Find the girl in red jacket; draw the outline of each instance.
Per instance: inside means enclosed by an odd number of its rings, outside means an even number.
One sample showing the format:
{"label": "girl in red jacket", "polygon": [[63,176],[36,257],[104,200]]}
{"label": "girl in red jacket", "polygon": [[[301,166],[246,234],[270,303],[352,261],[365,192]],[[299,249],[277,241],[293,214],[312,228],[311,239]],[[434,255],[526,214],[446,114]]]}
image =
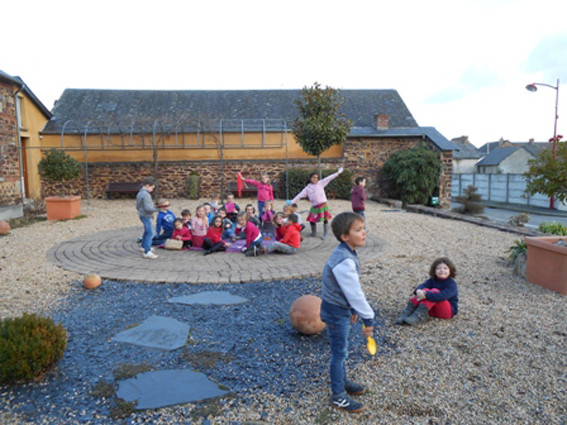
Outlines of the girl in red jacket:
{"label": "girl in red jacket", "polygon": [[225,251],[226,249],[225,243],[222,239],[223,227],[223,219],[217,215],[212,220],[211,224],[208,228],[207,233],[203,242],[204,256],[218,251]]}
{"label": "girl in red jacket", "polygon": [[286,254],[295,254],[300,245],[301,241],[300,230],[301,232],[301,226],[298,222],[297,215],[292,213],[288,217],[287,223],[284,227],[285,231],[284,237],[278,242],[274,242],[268,247],[268,252],[280,252]]}
{"label": "girl in red jacket", "polygon": [[238,213],[237,220],[237,224],[235,234],[237,238],[240,233],[244,233],[246,237],[246,245],[242,248],[242,252],[247,256],[256,256],[259,254],[264,254],[267,250],[263,247],[262,240],[262,235],[258,227],[248,220],[248,215],[245,211]]}
{"label": "girl in red jacket", "polygon": [[183,240],[183,248],[188,248],[192,246],[192,235],[190,230],[185,224],[184,220],[182,218],[178,218],[174,220],[174,229],[172,234],[171,239],[179,240]]}
{"label": "girl in red jacket", "polygon": [[284,213],[280,212],[275,215],[273,221],[275,228],[275,235],[276,241],[279,241],[284,237],[285,233],[285,221],[286,217]]}

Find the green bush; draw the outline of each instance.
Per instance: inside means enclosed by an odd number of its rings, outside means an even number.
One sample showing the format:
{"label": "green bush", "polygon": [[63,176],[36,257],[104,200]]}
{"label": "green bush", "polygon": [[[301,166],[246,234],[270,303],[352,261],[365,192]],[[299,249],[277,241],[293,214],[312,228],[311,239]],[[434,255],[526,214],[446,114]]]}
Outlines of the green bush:
{"label": "green bush", "polygon": [[560,223],[554,222],[550,223],[541,223],[538,228],[541,232],[548,234],[563,236],[567,236],[567,227]]}
{"label": "green bush", "polygon": [[9,383],[32,380],[40,376],[62,357],[67,341],[67,334],[62,325],[56,325],[52,319],[42,317],[32,314],[24,314],[21,318],[8,318],[0,320],[0,382]]}
{"label": "green bush", "polygon": [[477,193],[478,189],[474,186],[470,185],[465,189],[463,190],[464,196],[457,197],[456,200],[457,202],[462,204],[462,206],[453,210],[457,212],[463,214],[470,214],[475,215],[480,214],[484,212],[484,207],[481,203],[482,199],[481,195]]}
{"label": "green bush", "polygon": [[65,196],[65,187],[64,182],[77,179],[80,175],[82,170],[82,166],[80,162],[73,158],[63,151],[59,151],[53,148],[38,162],[38,170],[41,176],[47,180],[53,182],[57,182],[61,183],[62,191],[62,195]]}
{"label": "green bush", "polygon": [[385,163],[383,168],[383,172],[388,184],[388,197],[401,200],[405,204],[417,204],[426,205],[431,197],[439,186],[442,167],[442,163],[439,157],[439,154],[423,146],[397,152],[391,155]]}
{"label": "green bush", "polygon": [[191,172],[187,179],[186,184],[186,190],[187,196],[191,199],[195,200],[200,198],[200,178],[199,174],[195,172]]}
{"label": "green bush", "polygon": [[[325,193],[329,199],[350,199],[350,194],[353,184],[352,176],[350,172],[346,170],[343,173],[329,183],[325,188]],[[291,199],[304,189],[307,184],[310,183],[310,174],[318,170],[293,169],[289,169],[289,199]],[[286,196],[285,186],[286,180],[284,172],[279,180],[278,189],[278,196],[284,200]],[[323,178],[324,178],[338,171],[336,170],[322,170]]]}

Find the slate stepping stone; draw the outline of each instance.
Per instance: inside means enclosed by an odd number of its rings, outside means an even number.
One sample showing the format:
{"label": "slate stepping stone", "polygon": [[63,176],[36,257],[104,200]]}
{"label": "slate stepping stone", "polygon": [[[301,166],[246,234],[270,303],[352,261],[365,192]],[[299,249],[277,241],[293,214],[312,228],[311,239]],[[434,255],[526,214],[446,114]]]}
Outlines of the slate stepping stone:
{"label": "slate stepping stone", "polygon": [[137,402],[136,409],[151,409],[197,401],[224,395],[229,392],[219,388],[217,384],[209,380],[204,374],[188,370],[177,369],[171,370],[140,373],[136,377],[120,381],[117,396],[128,402]]}
{"label": "slate stepping stone", "polygon": [[180,296],[168,299],[168,302],[173,303],[177,303],[191,305],[195,304],[208,305],[228,305],[246,303],[248,299],[222,291],[205,291],[192,295]]}
{"label": "slate stepping stone", "polygon": [[187,341],[189,330],[189,325],[167,317],[159,316],[151,316],[138,326],[127,330],[120,333],[113,338],[114,341],[128,343],[136,345],[165,350],[172,350],[177,349],[185,345]]}

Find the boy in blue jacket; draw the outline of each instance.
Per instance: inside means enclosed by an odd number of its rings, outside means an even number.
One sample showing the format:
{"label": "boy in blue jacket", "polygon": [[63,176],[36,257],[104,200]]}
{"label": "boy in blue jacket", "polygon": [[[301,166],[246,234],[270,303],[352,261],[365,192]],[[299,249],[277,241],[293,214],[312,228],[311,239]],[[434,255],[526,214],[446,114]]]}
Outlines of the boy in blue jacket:
{"label": "boy in blue jacket", "polygon": [[170,238],[174,230],[174,222],[176,218],[174,214],[169,210],[170,204],[167,200],[160,200],[157,206],[160,210],[158,213],[156,220],[156,236],[152,240],[152,245],[163,245],[168,238]]}
{"label": "boy in blue jacket", "polygon": [[360,284],[360,264],[355,249],[364,246],[366,238],[365,222],[362,216],[353,212],[342,212],[332,220],[331,227],[334,235],[340,243],[331,255],[322,272],[321,309],[321,320],[326,323],[331,349],[330,371],[332,395],[332,405],[337,408],[349,412],[360,412],[365,408],[362,404],[352,399],[349,395],[360,395],[366,393],[366,388],[347,379],[345,364],[348,353],[348,341],[350,325],[355,323],[359,314],[364,324],[362,332],[367,337],[372,335],[374,318],[374,312],[367,301]]}

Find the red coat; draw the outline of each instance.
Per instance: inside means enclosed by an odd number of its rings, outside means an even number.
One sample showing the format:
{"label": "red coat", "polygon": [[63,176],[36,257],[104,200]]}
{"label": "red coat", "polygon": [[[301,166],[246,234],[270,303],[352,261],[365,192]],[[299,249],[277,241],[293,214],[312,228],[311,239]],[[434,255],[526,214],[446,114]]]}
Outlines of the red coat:
{"label": "red coat", "polygon": [[300,232],[301,230],[301,225],[297,223],[290,223],[285,226],[285,234],[283,238],[279,242],[286,244],[295,248],[300,248],[301,238]]}
{"label": "red coat", "polygon": [[218,227],[210,226],[207,231],[206,238],[210,239],[214,244],[221,242],[222,242],[224,246],[224,242],[222,239],[222,235],[223,229],[222,227]]}
{"label": "red coat", "polygon": [[248,221],[245,227],[241,228],[237,227],[235,231],[236,236],[237,235],[242,231],[246,234],[246,248],[250,248],[251,243],[255,241],[258,237],[260,234],[260,232],[257,226],[252,223],[253,222]]}
{"label": "red coat", "polygon": [[285,225],[281,225],[283,226],[276,227],[276,241],[280,241],[284,236],[285,235],[286,227]]}
{"label": "red coat", "polygon": [[172,234],[171,239],[177,239],[177,236],[181,236],[181,240],[184,241],[191,241],[192,239],[192,235],[190,229],[184,226],[180,230],[176,229],[175,228]]}

